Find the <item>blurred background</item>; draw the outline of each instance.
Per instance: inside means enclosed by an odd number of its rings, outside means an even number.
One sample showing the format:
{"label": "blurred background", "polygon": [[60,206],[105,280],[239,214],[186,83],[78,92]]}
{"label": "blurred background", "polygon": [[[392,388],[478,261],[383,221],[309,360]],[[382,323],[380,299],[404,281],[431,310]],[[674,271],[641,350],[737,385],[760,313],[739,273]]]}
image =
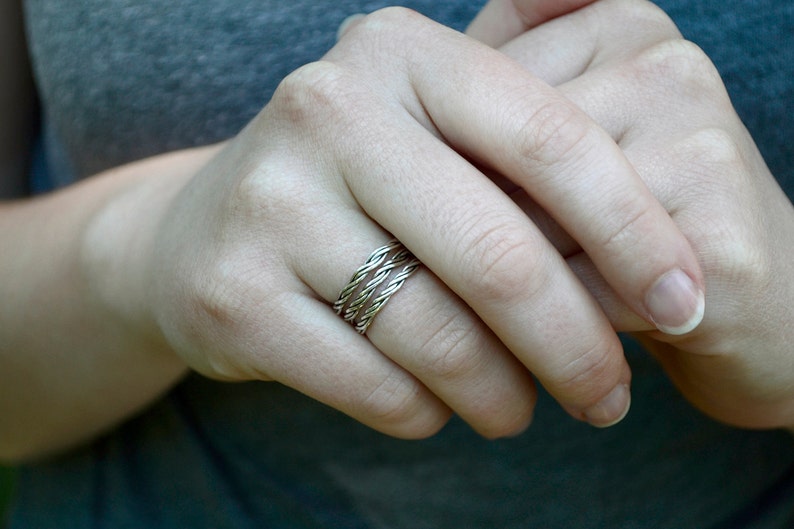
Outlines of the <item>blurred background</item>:
{"label": "blurred background", "polygon": [[3,515],[8,502],[13,481],[13,471],[2,467],[0,467],[0,525],[2,525]]}

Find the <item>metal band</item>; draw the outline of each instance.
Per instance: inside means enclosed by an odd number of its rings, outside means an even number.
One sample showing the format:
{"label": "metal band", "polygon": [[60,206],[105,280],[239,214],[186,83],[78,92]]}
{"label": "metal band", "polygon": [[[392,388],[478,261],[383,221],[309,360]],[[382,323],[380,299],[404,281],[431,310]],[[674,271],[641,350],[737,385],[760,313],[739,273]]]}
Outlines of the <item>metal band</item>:
{"label": "metal band", "polygon": [[357,269],[346,286],[342,290],[333,305],[335,312],[345,320],[351,323],[360,334],[365,334],[375,317],[394,293],[403,285],[405,281],[421,264],[398,240],[393,239],[370,254],[365,263]]}
{"label": "metal band", "polygon": [[342,290],[333,306],[336,313],[340,315],[350,298],[367,276],[383,262],[388,254],[394,249],[403,246],[400,242],[395,239],[383,246],[377,249],[368,257],[366,261],[353,275],[346,286]]}
{"label": "metal band", "polygon": [[371,304],[363,312],[361,318],[354,322],[356,331],[364,335],[375,317],[395,292],[401,288],[407,279],[411,275],[418,269],[421,263],[418,259],[412,257],[408,263],[388,284],[378,296],[373,299]]}
{"label": "metal band", "polygon": [[409,251],[403,247],[387,261],[383,264],[371,275],[372,279],[369,280],[361,291],[357,294],[353,300],[344,310],[342,316],[345,321],[353,321],[358,314],[361,308],[365,306],[367,302],[372,296],[380,285],[388,278],[394,268],[399,266],[412,257]]}

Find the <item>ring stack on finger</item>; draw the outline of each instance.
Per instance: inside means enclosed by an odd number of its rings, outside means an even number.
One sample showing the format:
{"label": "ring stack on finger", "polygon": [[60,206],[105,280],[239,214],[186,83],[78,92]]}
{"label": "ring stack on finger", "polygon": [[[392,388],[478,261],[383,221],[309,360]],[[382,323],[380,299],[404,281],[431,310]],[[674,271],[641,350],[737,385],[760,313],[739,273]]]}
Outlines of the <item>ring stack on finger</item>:
{"label": "ring stack on finger", "polygon": [[375,317],[395,292],[400,289],[408,277],[418,269],[421,263],[398,240],[394,239],[372,252],[363,265],[357,269],[346,286],[342,290],[333,306],[334,310],[346,321],[350,322],[360,334],[365,334]]}

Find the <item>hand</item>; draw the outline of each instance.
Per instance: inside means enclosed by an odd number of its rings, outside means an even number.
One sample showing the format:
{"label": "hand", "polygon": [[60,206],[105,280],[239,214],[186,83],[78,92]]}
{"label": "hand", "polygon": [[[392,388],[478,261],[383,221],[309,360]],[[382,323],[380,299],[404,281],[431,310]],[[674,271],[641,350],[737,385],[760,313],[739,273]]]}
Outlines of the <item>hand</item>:
{"label": "hand", "polygon": [[732,107],[718,73],[700,49],[683,39],[671,20],[650,2],[635,0],[605,0],[548,23],[505,44],[502,50],[551,84],[609,132],[695,248],[706,279],[706,309],[704,321],[695,331],[676,337],[657,332],[624,303],[596,269],[588,254],[544,209],[515,186],[505,187],[565,257],[571,268],[594,295],[617,330],[636,333],[660,361],[679,388],[696,406],[718,419],[741,427],[766,428],[794,425],[794,325],[794,209],[774,179]]}
{"label": "hand", "polygon": [[[387,9],[370,16],[347,33],[323,61],[308,65],[288,77],[260,115],[172,198],[162,217],[152,214],[152,231],[139,233],[143,252],[108,252],[112,259],[126,259],[117,279],[125,284],[127,310],[194,368],[209,376],[227,380],[276,379],[385,432],[402,437],[428,436],[442,426],[453,409],[486,437],[520,432],[530,420],[535,397],[531,371],[572,415],[598,425],[612,424],[627,411],[630,373],[609,320],[540,231],[499,188],[469,162],[474,159],[497,169],[543,204],[589,253],[601,274],[642,319],[674,332],[697,326],[702,292],[701,272],[689,244],[608,135],[552,89],[498,52],[403,9]],[[334,314],[329,306],[354,270],[393,233],[426,265],[392,299],[363,338]],[[672,291],[670,277],[680,277],[684,288]],[[608,185],[610,193],[591,193]]]}

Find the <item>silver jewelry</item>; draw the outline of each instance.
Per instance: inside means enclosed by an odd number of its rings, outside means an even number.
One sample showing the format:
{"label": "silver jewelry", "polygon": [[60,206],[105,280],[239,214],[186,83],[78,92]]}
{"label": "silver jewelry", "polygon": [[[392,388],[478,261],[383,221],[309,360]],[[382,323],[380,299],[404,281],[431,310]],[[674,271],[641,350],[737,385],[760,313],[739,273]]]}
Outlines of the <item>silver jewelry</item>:
{"label": "silver jewelry", "polygon": [[417,258],[411,258],[406,266],[396,275],[391,280],[388,284],[378,296],[374,298],[368,308],[364,310],[360,318],[356,321],[355,326],[356,331],[364,335],[374,318],[394,293],[402,287],[408,277],[416,271],[422,263]]}
{"label": "silver jewelry", "polygon": [[365,334],[377,314],[391,297],[419,267],[420,263],[398,240],[394,239],[372,252],[363,265],[356,270],[347,285],[343,288],[333,306],[336,313],[352,324],[360,334]]}
{"label": "silver jewelry", "polygon": [[371,278],[349,304],[342,315],[345,321],[351,321],[356,318],[360,311],[371,298],[377,289],[390,275],[393,269],[406,261],[411,255],[407,249],[403,248],[398,248],[394,250],[399,250],[371,274],[365,277]]}
{"label": "silver jewelry", "polygon": [[363,265],[357,269],[348,283],[341,292],[333,307],[337,314],[342,314],[343,309],[352,295],[372,270],[376,269],[393,249],[402,246],[396,238],[385,245],[377,249],[371,254]]}

